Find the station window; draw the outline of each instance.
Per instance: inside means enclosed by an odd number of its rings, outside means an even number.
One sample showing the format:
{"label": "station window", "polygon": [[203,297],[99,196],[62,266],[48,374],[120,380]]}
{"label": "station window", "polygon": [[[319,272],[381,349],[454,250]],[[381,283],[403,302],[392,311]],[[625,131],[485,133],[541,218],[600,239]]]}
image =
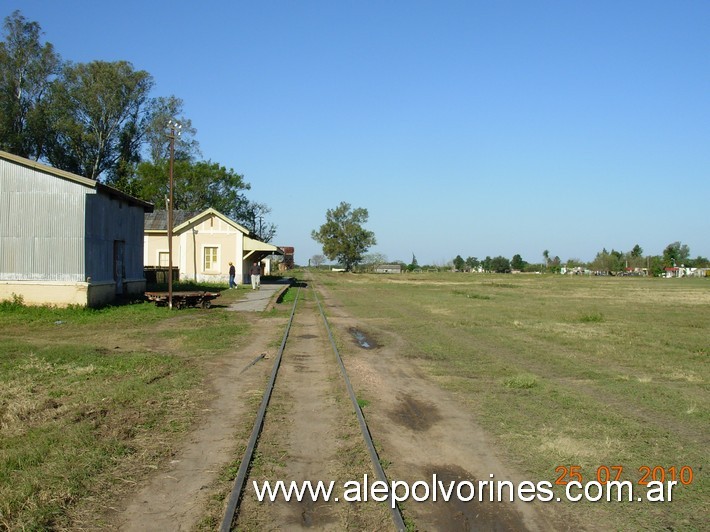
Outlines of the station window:
{"label": "station window", "polygon": [[217,259],[218,251],[218,247],[204,247],[204,270],[207,271],[216,270],[218,265],[218,257]]}

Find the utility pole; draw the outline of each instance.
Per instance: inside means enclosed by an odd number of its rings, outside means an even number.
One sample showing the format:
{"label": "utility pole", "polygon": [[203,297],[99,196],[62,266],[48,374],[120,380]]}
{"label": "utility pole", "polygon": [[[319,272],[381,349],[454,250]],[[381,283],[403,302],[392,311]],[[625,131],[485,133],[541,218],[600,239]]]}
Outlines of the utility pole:
{"label": "utility pole", "polygon": [[181,126],[177,121],[169,120],[168,125],[169,130],[168,137],[170,141],[169,176],[169,201],[167,217],[167,229],[169,257],[168,288],[168,304],[170,309],[174,308],[172,302],[173,290],[173,281],[172,277],[173,269],[173,255],[172,251],[173,231],[173,187],[174,179],[173,175],[174,163],[174,147],[176,132],[179,137]]}

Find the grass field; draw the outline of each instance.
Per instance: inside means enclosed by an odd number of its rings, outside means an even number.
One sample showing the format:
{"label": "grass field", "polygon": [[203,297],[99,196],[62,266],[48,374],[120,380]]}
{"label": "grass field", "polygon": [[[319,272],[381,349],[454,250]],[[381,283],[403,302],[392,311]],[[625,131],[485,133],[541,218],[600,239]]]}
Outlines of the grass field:
{"label": "grass field", "polygon": [[170,455],[193,420],[205,394],[200,384],[204,362],[237,345],[249,333],[245,320],[239,313],[188,309],[177,312],[145,303],[96,310],[84,309],[31,308],[7,301],[0,303],[0,491],[0,530],[42,530],[69,527],[68,514],[79,501],[98,500],[108,493],[120,493]]}
{"label": "grass field", "polygon": [[424,365],[441,385],[457,393],[492,436],[507,457],[528,479],[558,481],[604,479],[608,470],[614,478],[621,465],[620,479],[636,484],[644,480],[683,480],[670,503],[569,503],[561,509],[583,524],[609,523],[611,529],[704,529],[710,508],[707,475],[709,410],[710,282],[705,279],[602,278],[519,275],[434,274],[362,275],[323,272],[316,277],[347,310],[371,326],[367,334],[376,336],[378,330],[394,331],[407,341],[408,349],[404,356]]}
{"label": "grass field", "polygon": [[[594,480],[603,467],[623,466],[622,480],[640,481],[647,466],[651,475],[680,476],[682,467],[692,468],[693,480],[675,490],[672,503],[563,504],[561,510],[580,522],[613,529],[701,530],[710,511],[707,475],[709,403],[710,283],[704,279],[659,279],[451,274],[364,275],[319,273],[316,280],[368,327],[368,336],[391,330],[406,340],[405,358],[423,365],[442,386],[454,392],[490,434],[510,464],[533,481],[569,480],[574,466],[585,481]],[[250,330],[243,315],[218,309],[240,291],[227,291],[210,311],[191,309],[175,312],[146,303],[97,310],[28,308],[6,301],[0,308],[0,529],[38,530],[65,527],[77,502],[124,490],[171,453],[192,422],[205,398],[201,380],[205,362],[245,342]],[[376,398],[367,407],[377,409]]]}

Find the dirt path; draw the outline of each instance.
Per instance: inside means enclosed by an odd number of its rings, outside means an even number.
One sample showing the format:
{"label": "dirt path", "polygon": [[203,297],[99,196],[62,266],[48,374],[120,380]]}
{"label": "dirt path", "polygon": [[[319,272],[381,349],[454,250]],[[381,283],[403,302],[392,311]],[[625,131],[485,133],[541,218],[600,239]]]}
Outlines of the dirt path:
{"label": "dirt path", "polygon": [[305,530],[381,529],[388,526],[389,518],[386,511],[374,504],[364,504],[356,509],[351,505],[306,498],[301,502],[280,500],[261,504],[257,502],[252,482],[277,481],[340,482],[353,475],[372,474],[350,402],[346,394],[324,324],[312,299],[307,297],[301,301],[291,330],[257,449],[258,460],[252,467],[237,521],[237,530]]}
{"label": "dirt path", "polygon": [[265,377],[271,367],[268,362],[251,366],[247,372],[242,370],[260,354],[268,352],[267,342],[270,338],[264,320],[255,320],[251,343],[247,347],[211,363],[209,370],[209,387],[214,397],[202,414],[202,420],[186,441],[165,470],[157,471],[140,490],[118,507],[111,519],[117,530],[140,531],[193,530],[203,515],[209,493],[208,487],[215,479],[220,469],[234,457],[236,444],[235,435],[240,424],[253,422],[248,415],[250,398],[261,395]]}

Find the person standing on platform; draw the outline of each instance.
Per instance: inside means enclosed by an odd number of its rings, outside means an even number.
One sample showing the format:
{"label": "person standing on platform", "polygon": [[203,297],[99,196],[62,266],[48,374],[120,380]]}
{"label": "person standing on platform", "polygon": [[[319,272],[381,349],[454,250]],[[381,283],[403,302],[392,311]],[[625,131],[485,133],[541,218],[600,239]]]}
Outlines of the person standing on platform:
{"label": "person standing on platform", "polygon": [[235,276],[236,272],[235,267],[232,262],[229,262],[229,288],[231,289],[236,287],[235,278]]}
{"label": "person standing on platform", "polygon": [[254,262],[250,270],[252,289],[255,290],[260,289],[260,282],[261,268],[258,262]]}

